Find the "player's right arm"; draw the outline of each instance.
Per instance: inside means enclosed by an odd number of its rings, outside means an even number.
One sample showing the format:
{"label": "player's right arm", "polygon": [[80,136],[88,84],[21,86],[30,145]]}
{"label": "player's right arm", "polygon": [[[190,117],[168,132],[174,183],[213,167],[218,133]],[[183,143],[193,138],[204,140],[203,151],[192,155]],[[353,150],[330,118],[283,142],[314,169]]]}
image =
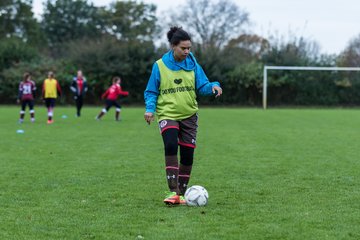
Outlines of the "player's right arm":
{"label": "player's right arm", "polygon": [[42,99],[46,98],[45,97],[45,92],[46,84],[46,80],[44,80],[42,87]]}
{"label": "player's right arm", "polygon": [[146,108],[146,110],[144,116],[145,121],[149,124],[153,121],[154,121],[154,114],[156,109],[157,103],[157,99],[159,94],[160,78],[160,74],[159,69],[157,63],[154,63],[152,70],[152,72],[148,82],[147,87],[144,93],[144,97]]}
{"label": "player's right arm", "polygon": [[102,94],[101,98],[104,99],[108,96],[110,88],[106,90],[106,92]]}
{"label": "player's right arm", "polygon": [[62,93],[62,91],[60,85],[58,81],[56,81],[56,85],[57,91],[60,97],[61,97]]}
{"label": "player's right arm", "polygon": [[36,97],[36,85],[34,81],[31,81],[31,93],[33,97],[34,100]]}
{"label": "player's right arm", "polygon": [[23,89],[23,85],[21,81],[19,85],[18,94],[17,103],[19,103],[22,97]]}
{"label": "player's right arm", "polygon": [[144,117],[145,121],[150,125],[153,120],[154,122],[155,116],[154,118],[154,113],[149,112],[145,112]]}
{"label": "player's right arm", "polygon": [[76,83],[77,85],[76,81],[76,77],[74,77],[72,83],[70,87],[70,90],[75,94],[77,94]]}
{"label": "player's right arm", "polygon": [[129,92],[127,91],[123,91],[121,86],[119,86],[118,90],[117,88],[118,92],[118,95],[127,96],[129,95]]}

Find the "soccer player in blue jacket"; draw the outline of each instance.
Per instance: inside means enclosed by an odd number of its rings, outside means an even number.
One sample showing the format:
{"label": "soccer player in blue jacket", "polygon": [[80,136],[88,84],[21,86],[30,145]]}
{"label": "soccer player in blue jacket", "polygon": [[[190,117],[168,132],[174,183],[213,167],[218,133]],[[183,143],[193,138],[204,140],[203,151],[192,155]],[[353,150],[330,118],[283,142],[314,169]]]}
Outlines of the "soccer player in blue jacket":
{"label": "soccer player in blue jacket", "polygon": [[[218,82],[210,82],[202,69],[191,52],[191,39],[188,33],[181,28],[177,27],[171,27],[167,34],[167,37],[171,47],[171,50],[164,54],[161,59],[157,60],[153,66],[151,75],[144,93],[146,108],[144,116],[146,122],[149,124],[154,121],[155,113],[158,119],[160,131],[164,142],[166,179],[167,178],[169,192],[163,201],[168,205],[185,204],[184,195],[190,178],[193,162],[194,150],[196,146],[197,123],[198,117],[197,113],[198,109],[198,105],[196,99],[197,94],[209,96],[214,95],[217,97],[222,94],[222,90]],[[180,146],[180,165],[178,161],[178,149]]]}

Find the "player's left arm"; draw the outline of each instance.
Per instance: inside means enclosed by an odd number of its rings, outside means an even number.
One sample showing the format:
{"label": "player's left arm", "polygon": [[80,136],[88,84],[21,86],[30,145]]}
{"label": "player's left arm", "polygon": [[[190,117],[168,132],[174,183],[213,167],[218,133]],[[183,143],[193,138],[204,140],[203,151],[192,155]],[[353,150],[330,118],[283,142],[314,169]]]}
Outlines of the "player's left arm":
{"label": "player's left arm", "polygon": [[62,93],[62,91],[59,83],[58,80],[56,84],[57,90],[57,91],[60,97],[61,97]]}
{"label": "player's left arm", "polygon": [[86,78],[84,78],[83,83],[83,90],[82,94],[84,95],[88,90],[88,87]]}
{"label": "player's left arm", "polygon": [[121,86],[119,86],[118,90],[118,94],[124,96],[128,96],[129,94],[129,92],[127,91],[123,91]]}
{"label": "player's left arm", "polygon": [[46,88],[45,84],[46,84],[44,80],[42,87],[42,99],[46,98],[45,97],[45,86]]}
{"label": "player's left arm", "polygon": [[34,100],[36,97],[36,86],[35,82],[32,82],[32,93]]}
{"label": "player's left arm", "polygon": [[19,103],[22,97],[23,89],[22,83],[19,84],[18,95],[17,102]]}
{"label": "player's left arm", "polygon": [[196,64],[195,75],[195,82],[196,90],[200,95],[207,96],[215,95],[215,97],[219,97],[222,93],[222,89],[219,82],[210,82],[207,77],[202,68],[199,64]]}

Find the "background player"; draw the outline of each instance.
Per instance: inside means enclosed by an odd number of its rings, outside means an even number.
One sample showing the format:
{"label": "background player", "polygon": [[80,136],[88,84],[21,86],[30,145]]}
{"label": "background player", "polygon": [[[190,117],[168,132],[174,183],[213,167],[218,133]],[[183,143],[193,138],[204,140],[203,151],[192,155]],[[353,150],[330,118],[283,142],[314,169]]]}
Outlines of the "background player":
{"label": "background player", "polygon": [[76,104],[77,111],[76,116],[79,117],[80,117],[83,104],[83,98],[88,89],[87,84],[86,78],[83,75],[82,71],[80,70],[77,71],[77,76],[74,77],[70,88],[73,93],[74,93],[74,97]]}
{"label": "background player", "polygon": [[48,78],[44,80],[43,86],[42,88],[43,98],[45,101],[46,106],[48,111],[48,119],[47,123],[49,124],[53,123],[53,111],[55,106],[55,102],[58,95],[61,96],[61,88],[58,82],[54,77],[54,74],[51,70],[48,74]]}
{"label": "background player", "polygon": [[116,121],[120,121],[120,118],[121,106],[117,103],[118,95],[127,96],[130,94],[126,91],[122,91],[121,84],[121,78],[116,76],[117,77],[113,77],[112,82],[113,83],[102,96],[102,99],[106,99],[105,104],[106,102],[105,108],[103,108],[96,118],[96,120],[100,120],[102,116],[104,116],[112,106],[116,106],[116,110],[115,119]]}
{"label": "background player", "polygon": [[27,104],[29,107],[30,111],[31,122],[34,122],[35,120],[34,102],[35,96],[36,87],[35,82],[31,80],[31,77],[30,73],[24,73],[23,77],[23,81],[20,82],[19,86],[19,90],[17,102],[21,102],[21,107],[19,123],[23,123],[25,114],[26,106]]}

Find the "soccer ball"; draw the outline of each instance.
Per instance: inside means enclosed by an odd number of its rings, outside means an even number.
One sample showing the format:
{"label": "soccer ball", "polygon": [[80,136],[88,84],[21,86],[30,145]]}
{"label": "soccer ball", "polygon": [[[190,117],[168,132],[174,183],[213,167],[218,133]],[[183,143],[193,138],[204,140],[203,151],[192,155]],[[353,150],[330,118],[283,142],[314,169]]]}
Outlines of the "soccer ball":
{"label": "soccer ball", "polygon": [[198,185],[194,185],[187,189],[184,196],[186,201],[186,204],[189,206],[205,206],[208,202],[208,194],[207,190],[203,187]]}

